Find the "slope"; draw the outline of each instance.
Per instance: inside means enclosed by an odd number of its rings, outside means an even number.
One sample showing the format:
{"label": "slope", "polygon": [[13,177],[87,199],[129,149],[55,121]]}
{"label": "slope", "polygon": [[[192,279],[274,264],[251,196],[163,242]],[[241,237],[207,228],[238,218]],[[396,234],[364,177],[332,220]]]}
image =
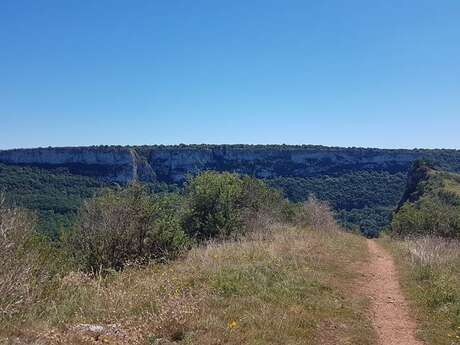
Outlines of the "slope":
{"label": "slope", "polygon": [[430,163],[426,161],[416,161],[413,165],[409,173],[407,187],[403,197],[393,217],[391,224],[391,228],[392,232],[402,236],[413,235],[427,235],[454,238],[460,238],[460,174],[453,173],[439,170]]}

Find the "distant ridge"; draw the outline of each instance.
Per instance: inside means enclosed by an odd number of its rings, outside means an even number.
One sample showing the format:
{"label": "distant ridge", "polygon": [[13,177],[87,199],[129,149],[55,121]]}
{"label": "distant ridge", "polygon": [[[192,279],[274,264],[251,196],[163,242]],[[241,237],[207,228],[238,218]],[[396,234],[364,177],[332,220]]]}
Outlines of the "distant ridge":
{"label": "distant ridge", "polygon": [[460,172],[460,151],[453,149],[406,149],[346,148],[315,145],[201,145],[192,145],[106,146],[67,147],[0,150],[0,162],[5,164],[47,167],[66,167],[73,173],[96,177],[106,181],[126,183],[133,180],[149,181],[156,180],[167,182],[182,182],[188,174],[194,174],[204,170],[230,171],[252,175],[261,178],[292,177],[306,177],[322,175],[334,175],[361,170],[397,172],[406,172],[412,161],[421,158],[428,158],[435,161],[446,170]]}

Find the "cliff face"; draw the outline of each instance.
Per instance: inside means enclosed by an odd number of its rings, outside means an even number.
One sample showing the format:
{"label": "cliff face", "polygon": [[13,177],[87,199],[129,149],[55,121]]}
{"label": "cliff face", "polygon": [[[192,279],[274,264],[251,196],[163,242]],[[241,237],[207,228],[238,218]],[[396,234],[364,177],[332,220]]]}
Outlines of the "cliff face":
{"label": "cliff face", "polygon": [[49,148],[27,149],[20,149],[0,151],[0,162],[13,165],[27,165],[38,166],[46,168],[55,167],[65,167],[72,173],[89,176],[94,176],[106,181],[124,183],[140,178],[145,180],[154,179],[154,174],[150,167],[143,160],[139,158],[135,150],[128,148],[111,148],[99,147],[97,148]]}
{"label": "cliff face", "polygon": [[333,175],[360,170],[373,170],[394,172],[407,171],[412,161],[418,158],[427,157],[438,161],[442,165],[444,161],[449,162],[449,170],[460,171],[460,151],[452,150],[393,150],[346,148],[334,148],[311,146],[296,146],[276,145],[272,146],[230,145],[206,145],[188,146],[175,146],[109,147],[49,148],[6,150],[0,152],[0,162],[7,164],[22,165],[33,165],[47,167],[66,167],[73,173],[92,176],[109,181],[124,183],[137,179],[144,181],[158,180],[169,182],[181,182],[190,174],[209,169],[221,171],[229,171],[248,174],[262,178],[287,177],[303,177],[323,175]]}
{"label": "cliff face", "polygon": [[422,183],[429,180],[431,176],[437,173],[433,166],[427,163],[417,161],[413,164],[409,170],[407,177],[407,182],[405,191],[401,200],[400,201],[396,210],[397,211],[407,202],[416,202],[421,196],[423,192]]}
{"label": "cliff face", "polygon": [[417,155],[413,153],[385,153],[370,150],[338,149],[319,150],[312,148],[259,148],[211,147],[209,148],[177,148],[153,149],[149,152],[148,161],[159,178],[176,182],[183,180],[186,174],[208,169],[223,171],[230,171],[248,174],[261,178],[286,177],[301,177],[331,174],[362,169],[399,171],[406,170],[411,162]]}

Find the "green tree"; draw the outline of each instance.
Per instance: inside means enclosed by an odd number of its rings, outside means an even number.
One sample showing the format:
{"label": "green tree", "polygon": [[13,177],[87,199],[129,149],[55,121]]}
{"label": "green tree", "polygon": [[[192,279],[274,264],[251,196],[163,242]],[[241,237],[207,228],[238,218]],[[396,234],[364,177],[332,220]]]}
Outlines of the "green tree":
{"label": "green tree", "polygon": [[284,198],[280,192],[267,186],[265,182],[251,177],[228,173],[222,173],[207,171],[189,179],[186,185],[185,192],[186,205],[183,224],[186,231],[191,237],[201,240],[217,237],[230,237],[258,229],[265,229],[269,227],[271,222],[290,221],[295,217],[295,208]]}
{"label": "green tree", "polygon": [[229,173],[220,173],[210,171],[204,172],[193,178],[189,179],[186,185],[186,208],[184,218],[184,227],[187,233],[194,238],[201,240],[216,237],[227,237],[238,232],[242,232],[242,216],[243,188],[243,181],[238,175]]}

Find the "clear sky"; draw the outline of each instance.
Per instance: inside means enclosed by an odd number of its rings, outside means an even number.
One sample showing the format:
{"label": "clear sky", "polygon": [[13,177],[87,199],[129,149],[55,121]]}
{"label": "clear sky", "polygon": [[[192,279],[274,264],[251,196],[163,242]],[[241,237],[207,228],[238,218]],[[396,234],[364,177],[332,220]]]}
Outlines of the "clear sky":
{"label": "clear sky", "polygon": [[108,144],[243,143],[321,144],[338,146],[460,148],[460,0],[311,0],[65,0],[0,0],[0,148]]}

